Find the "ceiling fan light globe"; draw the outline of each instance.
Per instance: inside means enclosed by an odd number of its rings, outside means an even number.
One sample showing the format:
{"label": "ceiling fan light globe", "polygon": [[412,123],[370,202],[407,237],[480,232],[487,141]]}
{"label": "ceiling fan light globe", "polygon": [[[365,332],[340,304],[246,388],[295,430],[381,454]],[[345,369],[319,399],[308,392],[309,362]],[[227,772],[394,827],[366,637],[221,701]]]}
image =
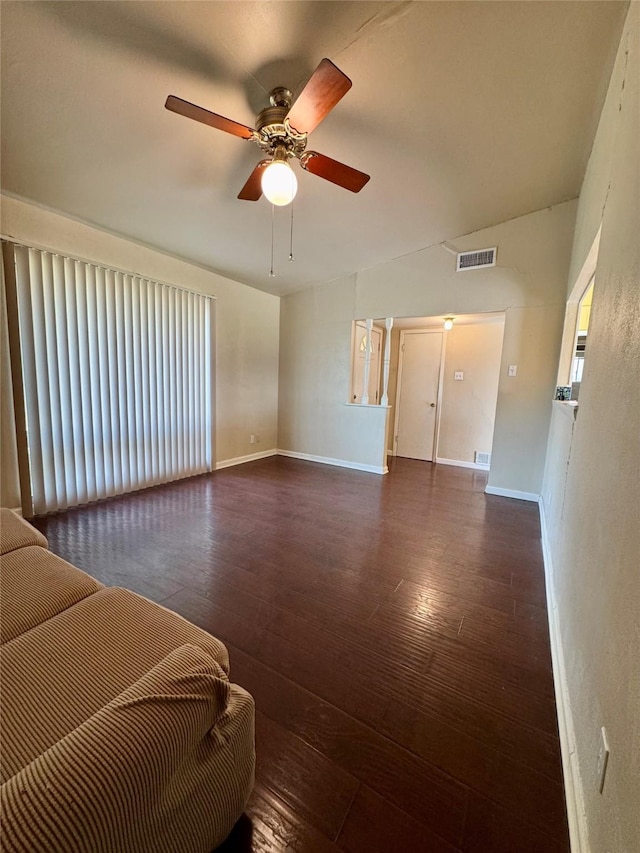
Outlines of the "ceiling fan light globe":
{"label": "ceiling fan light globe", "polygon": [[289,165],[283,161],[274,161],[264,170],[261,181],[262,191],[268,201],[277,206],[285,206],[292,202],[297,192],[297,179],[295,174]]}

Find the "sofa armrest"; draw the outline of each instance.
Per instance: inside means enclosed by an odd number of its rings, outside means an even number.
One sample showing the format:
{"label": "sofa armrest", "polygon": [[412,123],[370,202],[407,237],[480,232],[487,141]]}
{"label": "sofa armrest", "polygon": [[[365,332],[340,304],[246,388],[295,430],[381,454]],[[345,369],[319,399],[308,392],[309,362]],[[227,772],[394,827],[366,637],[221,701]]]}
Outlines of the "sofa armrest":
{"label": "sofa armrest", "polygon": [[224,839],[243,810],[252,786],[254,767],[254,700],[241,688],[228,682],[220,666],[197,646],[185,645],[173,652],[128,689],[11,778],[0,788],[0,805],[4,838],[3,851],[48,851],[52,853],[127,851],[140,853],[163,850],[209,851]]}
{"label": "sofa armrest", "polygon": [[12,510],[2,507],[0,511],[0,554],[3,555],[20,548],[33,545],[48,548],[48,543],[43,534]]}

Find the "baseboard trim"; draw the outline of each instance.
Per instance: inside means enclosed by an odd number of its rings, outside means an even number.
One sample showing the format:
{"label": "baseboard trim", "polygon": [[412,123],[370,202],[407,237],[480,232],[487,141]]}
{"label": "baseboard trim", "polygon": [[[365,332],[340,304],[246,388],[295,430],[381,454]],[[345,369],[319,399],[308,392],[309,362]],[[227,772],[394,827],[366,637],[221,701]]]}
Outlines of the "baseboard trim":
{"label": "baseboard trim", "polygon": [[275,452],[281,456],[328,465],[383,475],[388,473],[388,465],[376,466],[339,459],[319,456],[292,451],[279,449]]}
{"label": "baseboard trim", "polygon": [[223,460],[215,463],[215,470],[218,470],[273,456],[280,452],[275,449],[268,450],[244,456]]}
{"label": "baseboard trim", "polygon": [[543,500],[541,496],[538,501],[541,527],[541,539],[543,556],[552,663],[563,771],[564,786],[571,848],[572,853],[590,853],[582,781],[579,768],[575,739],[575,734],[568,687],[559,618],[553,583],[553,566],[548,536]]}
{"label": "baseboard trim", "polygon": [[486,471],[490,471],[490,466],[486,464],[456,460],[446,458],[436,457],[436,463],[452,466]]}
{"label": "baseboard trim", "polygon": [[487,486],[484,491],[488,494],[493,495],[500,496],[537,503],[539,502],[539,495],[535,493],[532,493],[515,490],[505,489],[491,486]]}

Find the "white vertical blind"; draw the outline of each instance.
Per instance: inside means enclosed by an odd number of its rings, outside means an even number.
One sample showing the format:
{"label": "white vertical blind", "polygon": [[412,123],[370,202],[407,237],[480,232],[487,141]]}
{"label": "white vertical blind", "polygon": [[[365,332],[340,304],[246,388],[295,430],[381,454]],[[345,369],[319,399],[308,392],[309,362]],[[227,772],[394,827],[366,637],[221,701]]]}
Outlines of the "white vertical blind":
{"label": "white vertical blind", "polygon": [[20,342],[21,365],[33,515],[45,513],[212,470],[212,298],[129,274],[33,248],[15,245],[5,256],[13,264]]}

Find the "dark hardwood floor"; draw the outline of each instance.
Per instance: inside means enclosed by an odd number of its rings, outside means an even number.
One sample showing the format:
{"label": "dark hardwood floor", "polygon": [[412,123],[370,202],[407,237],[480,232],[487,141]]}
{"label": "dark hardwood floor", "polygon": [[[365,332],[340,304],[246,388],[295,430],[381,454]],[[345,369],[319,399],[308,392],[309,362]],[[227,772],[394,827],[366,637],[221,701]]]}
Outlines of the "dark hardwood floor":
{"label": "dark hardwood floor", "polygon": [[126,586],[174,610],[224,640],[230,651],[232,679],[248,689],[256,700],[257,783],[247,811],[222,849],[226,851],[314,851],[468,853],[551,853],[569,850],[556,719],[537,506],[484,494],[485,473],[397,458],[386,477],[274,457],[36,521],[54,551],[107,584]]}

